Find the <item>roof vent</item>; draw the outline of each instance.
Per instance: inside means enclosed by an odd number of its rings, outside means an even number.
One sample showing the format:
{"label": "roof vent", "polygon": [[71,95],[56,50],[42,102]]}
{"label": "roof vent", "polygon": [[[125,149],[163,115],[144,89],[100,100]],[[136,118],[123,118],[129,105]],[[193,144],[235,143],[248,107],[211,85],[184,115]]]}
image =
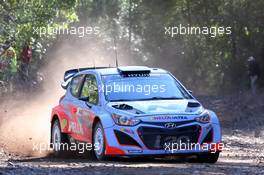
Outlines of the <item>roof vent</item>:
{"label": "roof vent", "polygon": [[149,75],[151,71],[152,70],[147,67],[139,66],[128,66],[124,67],[119,67],[117,68],[119,73],[123,76],[126,77],[144,77],[149,76]]}

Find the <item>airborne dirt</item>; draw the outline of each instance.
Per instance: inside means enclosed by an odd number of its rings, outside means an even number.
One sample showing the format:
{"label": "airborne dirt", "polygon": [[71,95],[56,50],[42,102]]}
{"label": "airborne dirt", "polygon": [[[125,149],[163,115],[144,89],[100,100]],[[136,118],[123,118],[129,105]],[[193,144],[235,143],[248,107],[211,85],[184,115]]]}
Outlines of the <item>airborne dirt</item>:
{"label": "airborne dirt", "polygon": [[[10,106],[6,106],[6,103],[1,105],[1,115],[2,119],[1,124],[6,122],[8,127],[4,127],[9,131],[5,135],[1,134],[0,149],[0,174],[74,174],[135,174],[135,172],[142,175],[153,174],[264,174],[264,135],[263,131],[264,117],[261,112],[264,108],[263,100],[263,95],[260,95],[259,98],[254,98],[247,94],[241,94],[236,96],[214,97],[200,97],[199,99],[205,106],[214,110],[218,113],[223,127],[222,131],[223,135],[222,139],[225,147],[217,163],[212,165],[206,164],[196,163],[194,158],[172,157],[161,159],[119,159],[102,162],[93,161],[85,156],[61,159],[55,158],[47,152],[41,154],[32,151],[32,143],[47,140],[47,134],[49,131],[48,121],[49,117],[39,120],[40,119],[33,120],[26,126],[19,125],[19,121],[26,120],[27,115],[34,115],[33,113],[29,114],[23,114],[21,118],[16,122],[12,122],[8,124],[8,117]],[[22,135],[17,136],[12,134],[12,130],[21,130]],[[34,122],[39,127],[39,122],[43,123],[43,128],[38,128],[34,127]],[[19,105],[14,102],[12,106]],[[17,112],[16,115],[22,115]],[[20,133],[13,131],[16,134]],[[13,138],[13,144],[11,141]]]}

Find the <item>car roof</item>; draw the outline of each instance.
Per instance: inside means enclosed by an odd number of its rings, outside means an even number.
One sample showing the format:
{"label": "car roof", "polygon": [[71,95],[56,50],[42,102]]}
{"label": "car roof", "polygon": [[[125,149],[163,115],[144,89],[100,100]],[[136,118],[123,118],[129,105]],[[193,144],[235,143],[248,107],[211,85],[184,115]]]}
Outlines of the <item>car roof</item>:
{"label": "car roof", "polygon": [[159,68],[152,68],[145,66],[120,66],[118,67],[104,67],[94,68],[90,68],[86,70],[80,71],[80,74],[87,74],[93,72],[97,73],[101,75],[112,75],[119,74],[120,72],[120,70],[131,71],[149,70],[152,72],[150,73],[167,73],[167,71],[163,69]]}

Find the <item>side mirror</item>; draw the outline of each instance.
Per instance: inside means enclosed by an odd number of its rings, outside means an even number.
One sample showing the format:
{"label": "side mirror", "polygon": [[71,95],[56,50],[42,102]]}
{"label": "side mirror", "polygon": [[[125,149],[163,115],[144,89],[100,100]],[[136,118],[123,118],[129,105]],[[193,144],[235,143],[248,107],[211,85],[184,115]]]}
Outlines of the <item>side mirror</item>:
{"label": "side mirror", "polygon": [[192,90],[188,90],[189,93],[192,94],[193,94],[193,91]]}
{"label": "side mirror", "polygon": [[89,101],[89,97],[80,97],[79,100],[87,102]]}

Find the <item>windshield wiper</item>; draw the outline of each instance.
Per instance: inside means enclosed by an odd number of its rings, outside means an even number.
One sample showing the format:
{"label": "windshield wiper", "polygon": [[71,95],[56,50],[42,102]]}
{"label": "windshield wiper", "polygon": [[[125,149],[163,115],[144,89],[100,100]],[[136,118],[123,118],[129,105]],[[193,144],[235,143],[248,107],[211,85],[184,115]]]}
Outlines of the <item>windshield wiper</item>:
{"label": "windshield wiper", "polygon": [[172,98],[172,100],[185,99],[182,97],[152,97],[145,100],[171,100]]}
{"label": "windshield wiper", "polygon": [[116,102],[129,101],[135,101],[132,99],[117,99],[115,100],[110,100],[110,102]]}
{"label": "windshield wiper", "polygon": [[142,99],[132,100],[135,101],[140,101],[155,100],[176,100],[185,99],[181,97],[152,97],[150,98]]}
{"label": "windshield wiper", "polygon": [[155,100],[176,100],[185,99],[182,97],[150,97],[152,98],[138,99],[123,99],[111,100],[111,102],[115,102],[128,101],[140,101]]}

